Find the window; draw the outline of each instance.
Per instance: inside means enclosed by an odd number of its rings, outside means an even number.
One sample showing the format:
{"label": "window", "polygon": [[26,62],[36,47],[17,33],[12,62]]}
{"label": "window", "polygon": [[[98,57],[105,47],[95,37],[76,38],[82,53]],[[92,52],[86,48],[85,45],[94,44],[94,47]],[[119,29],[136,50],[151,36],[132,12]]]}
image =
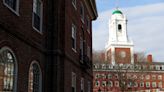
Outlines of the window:
{"label": "window", "polygon": [[118,30],[122,30],[122,28],[121,24],[118,24]]}
{"label": "window", "polygon": [[88,92],[91,92],[91,83],[92,82],[88,81]]}
{"label": "window", "polygon": [[142,81],[144,79],[144,75],[141,75],[140,78]]}
{"label": "window", "polygon": [[144,82],[140,82],[140,87],[144,87]]}
{"label": "window", "polygon": [[88,32],[90,33],[90,20],[88,16],[87,16],[86,20],[86,24]]}
{"label": "window", "polygon": [[129,82],[127,85],[128,87],[132,87],[133,86],[133,82]]}
{"label": "window", "polygon": [[101,64],[102,68],[102,69],[106,69],[106,65],[105,64]]}
{"label": "window", "polygon": [[76,0],[72,0],[72,4],[76,10]]}
{"label": "window", "polygon": [[95,81],[95,85],[96,87],[100,86],[100,82],[99,81]]}
{"label": "window", "polygon": [[102,81],[102,86],[105,87],[106,85],[106,81]]}
{"label": "window", "polygon": [[0,52],[0,79],[1,77],[0,84],[0,92],[14,92],[12,91],[16,92],[16,81],[17,73],[16,75],[17,71],[16,66],[17,66],[15,56],[14,58],[14,54],[12,54],[12,52],[7,48],[5,47],[1,49]]}
{"label": "window", "polygon": [[162,75],[158,75],[158,80],[162,80]]}
{"label": "window", "polygon": [[146,75],[146,79],[149,80],[150,79],[150,75]]}
{"label": "window", "polygon": [[162,82],[159,82],[158,85],[159,88],[162,88]]}
{"label": "window", "polygon": [[82,37],[80,37],[80,60],[84,61],[83,60],[83,55],[84,57],[83,53],[84,55],[84,50],[83,41]]}
{"label": "window", "polygon": [[118,74],[115,74],[115,78],[118,79]]}
{"label": "window", "polygon": [[84,23],[84,7],[82,1],[81,3],[80,10],[80,14],[82,22]]}
{"label": "window", "polygon": [[107,85],[110,87],[114,86],[113,85],[112,81],[108,81]]}
{"label": "window", "polygon": [[152,75],[152,80],[156,80],[156,75]]}
{"label": "window", "polygon": [[33,25],[34,29],[35,29],[40,32],[41,32],[42,26],[42,6],[43,8],[42,3],[40,0],[33,0]]}
{"label": "window", "polygon": [[3,0],[4,4],[10,9],[15,12],[18,12],[18,0]]}
{"label": "window", "polygon": [[160,66],[158,65],[156,65],[156,70],[160,70]]}
{"label": "window", "polygon": [[138,83],[136,82],[134,82],[134,87],[138,87]]}
{"label": "window", "polygon": [[102,78],[105,79],[106,79],[106,75],[105,74],[101,74]]}
{"label": "window", "polygon": [[152,82],[152,87],[157,87],[156,82]]}
{"label": "window", "polygon": [[84,78],[81,78],[81,92],[84,92]]}
{"label": "window", "polygon": [[108,79],[112,79],[112,75],[110,74],[108,74]]}
{"label": "window", "polygon": [[72,47],[75,51],[76,49],[76,27],[73,23],[72,25]]}
{"label": "window", "polygon": [[28,88],[28,92],[41,92],[42,77],[41,70],[39,64],[36,62],[32,62],[32,63],[29,69],[29,81]]}
{"label": "window", "polygon": [[115,81],[115,87],[119,87],[119,82],[117,81]]}
{"label": "window", "polygon": [[73,71],[72,74],[72,92],[76,92],[76,75]]}
{"label": "window", "polygon": [[91,50],[89,46],[87,46],[87,55],[90,59],[90,52]]}
{"label": "window", "polygon": [[100,75],[98,73],[96,74],[95,75],[95,79],[98,79]]}
{"label": "window", "polygon": [[146,86],[147,88],[150,87],[150,82],[146,82]]}

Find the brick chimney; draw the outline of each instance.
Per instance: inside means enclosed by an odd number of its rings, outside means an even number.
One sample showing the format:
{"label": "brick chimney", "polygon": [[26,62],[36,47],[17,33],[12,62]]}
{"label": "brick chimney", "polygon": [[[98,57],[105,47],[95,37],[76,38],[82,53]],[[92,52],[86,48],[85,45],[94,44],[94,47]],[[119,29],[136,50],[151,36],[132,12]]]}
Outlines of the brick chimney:
{"label": "brick chimney", "polygon": [[152,59],[153,61],[152,56],[150,53],[147,57],[147,62],[152,63]]}

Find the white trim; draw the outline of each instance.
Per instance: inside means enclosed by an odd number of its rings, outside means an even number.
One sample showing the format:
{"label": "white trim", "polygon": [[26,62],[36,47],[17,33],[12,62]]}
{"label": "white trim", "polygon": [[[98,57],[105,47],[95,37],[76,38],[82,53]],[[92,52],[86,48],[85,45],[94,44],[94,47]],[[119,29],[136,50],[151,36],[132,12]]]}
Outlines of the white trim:
{"label": "white trim", "polygon": [[[80,3],[80,17],[81,17],[81,21],[82,21],[82,23],[85,23],[85,9],[84,6],[82,2]],[[81,12],[81,9],[82,9],[82,12]],[[82,14],[81,14],[82,13]]]}
{"label": "white trim", "polygon": [[18,16],[20,16],[19,13],[19,0],[16,0],[16,10],[12,9],[9,5],[5,3],[5,0],[3,0],[3,4],[8,8],[10,9],[8,10],[10,10],[15,14]]}
{"label": "white trim", "polygon": [[[41,4],[40,17],[40,30],[38,30],[38,29],[34,27],[34,16],[33,5],[32,6],[32,28],[36,31],[41,34],[43,34],[43,4],[42,0],[39,0]],[[33,1],[34,4],[34,0]]]}
{"label": "white trim", "polygon": [[77,2],[78,1],[74,0],[76,2],[73,2],[73,0],[72,1],[72,4],[76,11],[77,9]]}
{"label": "white trim", "polygon": [[[77,28],[75,24],[73,23],[72,22],[71,31],[71,43],[72,49],[76,51],[77,47]],[[74,40],[74,44],[73,45],[75,45],[74,49],[72,45],[72,40],[73,38]]]}
{"label": "white trim", "polygon": [[0,53],[4,51],[5,50],[7,50],[12,53],[14,60],[15,60],[14,63],[15,67],[14,65],[15,71],[14,70],[15,77],[14,75],[14,79],[13,83],[14,81],[13,86],[14,86],[13,89],[14,92],[17,92],[17,83],[18,79],[17,81],[18,77],[18,65],[16,57],[14,53],[8,46],[3,46],[5,47],[0,48]]}

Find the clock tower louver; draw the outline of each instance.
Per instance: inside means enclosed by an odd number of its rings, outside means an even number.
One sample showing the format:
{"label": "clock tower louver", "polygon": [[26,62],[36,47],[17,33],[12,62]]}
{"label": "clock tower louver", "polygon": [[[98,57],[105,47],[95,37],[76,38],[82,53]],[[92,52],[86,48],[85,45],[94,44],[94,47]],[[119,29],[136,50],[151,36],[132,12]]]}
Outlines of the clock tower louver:
{"label": "clock tower louver", "polygon": [[108,42],[106,46],[106,60],[113,64],[113,65],[116,64],[132,64],[134,63],[134,59],[133,54],[134,56],[133,47],[133,42],[129,40],[127,32],[127,20],[125,16],[120,10],[117,9],[113,11],[111,18],[109,22],[109,37]]}

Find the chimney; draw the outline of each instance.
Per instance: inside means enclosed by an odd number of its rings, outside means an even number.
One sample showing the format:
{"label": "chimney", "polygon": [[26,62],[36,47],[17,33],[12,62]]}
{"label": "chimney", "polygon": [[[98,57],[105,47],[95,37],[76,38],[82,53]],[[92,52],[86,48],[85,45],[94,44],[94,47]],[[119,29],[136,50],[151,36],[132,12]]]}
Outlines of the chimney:
{"label": "chimney", "polygon": [[147,57],[147,62],[152,63],[152,55],[150,53]]}

